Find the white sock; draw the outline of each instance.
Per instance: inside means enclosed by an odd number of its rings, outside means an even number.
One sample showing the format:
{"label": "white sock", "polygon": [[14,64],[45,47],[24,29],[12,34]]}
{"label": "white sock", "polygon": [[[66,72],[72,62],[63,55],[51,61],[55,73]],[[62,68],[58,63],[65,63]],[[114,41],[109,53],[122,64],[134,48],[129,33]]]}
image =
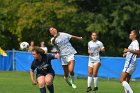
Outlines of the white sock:
{"label": "white sock", "polygon": [[88,86],[89,87],[91,87],[92,79],[93,78],[88,76],[88,82],[87,80]]}
{"label": "white sock", "polygon": [[98,87],[98,77],[94,77],[94,87]]}
{"label": "white sock", "polygon": [[74,84],[74,81],[75,77],[73,76],[71,76],[71,83]]}
{"label": "white sock", "polygon": [[133,91],[130,86],[125,80],[124,82],[123,80],[122,85],[128,92],[129,90],[129,93],[133,93]]}
{"label": "white sock", "polygon": [[125,93],[129,93],[125,88],[124,89]]}

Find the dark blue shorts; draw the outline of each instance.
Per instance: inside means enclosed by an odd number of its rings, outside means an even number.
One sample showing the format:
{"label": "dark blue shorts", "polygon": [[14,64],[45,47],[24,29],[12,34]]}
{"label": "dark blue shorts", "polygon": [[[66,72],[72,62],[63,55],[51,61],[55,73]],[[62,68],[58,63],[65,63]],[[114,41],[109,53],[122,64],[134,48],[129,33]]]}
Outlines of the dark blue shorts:
{"label": "dark blue shorts", "polygon": [[36,74],[36,78],[40,77],[41,76],[45,76],[49,74],[51,74],[54,78],[55,74],[54,70],[51,70],[51,71],[44,73],[38,73]]}

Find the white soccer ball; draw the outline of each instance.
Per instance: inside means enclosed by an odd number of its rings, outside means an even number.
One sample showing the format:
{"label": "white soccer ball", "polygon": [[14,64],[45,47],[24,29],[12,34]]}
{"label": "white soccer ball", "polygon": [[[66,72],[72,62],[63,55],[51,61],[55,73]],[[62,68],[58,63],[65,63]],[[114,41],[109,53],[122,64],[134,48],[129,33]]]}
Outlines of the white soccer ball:
{"label": "white soccer ball", "polygon": [[23,50],[27,50],[29,47],[29,43],[27,42],[24,42],[20,43],[20,49]]}

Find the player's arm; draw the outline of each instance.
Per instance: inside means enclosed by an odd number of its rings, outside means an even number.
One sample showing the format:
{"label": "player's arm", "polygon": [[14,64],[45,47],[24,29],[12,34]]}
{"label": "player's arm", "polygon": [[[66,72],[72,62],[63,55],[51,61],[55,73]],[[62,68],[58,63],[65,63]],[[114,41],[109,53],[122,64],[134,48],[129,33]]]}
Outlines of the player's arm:
{"label": "player's arm", "polygon": [[55,53],[57,54],[47,54],[49,60],[53,59],[57,59],[61,57],[60,56],[59,53]]}
{"label": "player's arm", "polygon": [[88,51],[89,56],[90,55],[93,54],[93,50],[92,52],[89,48]]}
{"label": "player's arm", "polygon": [[104,52],[105,50],[104,46],[102,42],[100,42],[100,48],[99,46],[98,51]]}
{"label": "player's arm", "polygon": [[34,79],[34,72],[35,68],[34,63],[32,63],[30,71],[30,75],[31,79],[33,85],[36,85],[36,83]]}
{"label": "player's arm", "polygon": [[105,50],[104,46],[103,48],[98,48],[98,51],[104,52]]}
{"label": "player's arm", "polygon": [[139,55],[140,54],[140,50],[132,50],[125,48],[123,52],[125,52],[123,53],[129,52]]}
{"label": "player's arm", "polygon": [[80,40],[84,40],[82,39],[84,38],[76,36],[72,35],[71,38]]}
{"label": "player's arm", "polygon": [[33,85],[36,85],[36,83],[34,79],[34,72],[31,68],[30,73],[31,80]]}

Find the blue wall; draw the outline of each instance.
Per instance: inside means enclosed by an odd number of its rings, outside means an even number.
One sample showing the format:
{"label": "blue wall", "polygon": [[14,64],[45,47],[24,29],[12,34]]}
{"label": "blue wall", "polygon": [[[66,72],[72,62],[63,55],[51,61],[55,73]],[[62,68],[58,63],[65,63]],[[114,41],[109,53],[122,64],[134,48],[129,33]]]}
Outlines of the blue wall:
{"label": "blue wall", "polygon": [[[7,51],[8,55],[7,57],[0,56],[0,71],[11,71],[13,70],[18,71],[29,72],[31,63],[32,63],[33,58],[31,53],[25,52],[21,52],[18,51],[14,52],[14,57],[13,59],[13,54],[12,52],[8,52]],[[101,60],[101,66],[99,70],[99,75],[97,76],[104,78],[106,78],[111,79],[109,78],[119,79],[124,65],[125,59],[126,58],[116,57],[102,57]],[[76,61],[75,66],[75,75],[79,77],[87,77],[88,73],[88,57],[86,56],[80,56],[76,55],[75,57]],[[52,61],[52,65],[54,69],[56,74],[59,75],[63,75],[63,70],[61,64],[60,59],[57,59]],[[139,74],[140,68],[140,59],[138,59],[137,62],[137,66],[136,70],[132,76],[132,78],[140,78],[140,72]]]}

